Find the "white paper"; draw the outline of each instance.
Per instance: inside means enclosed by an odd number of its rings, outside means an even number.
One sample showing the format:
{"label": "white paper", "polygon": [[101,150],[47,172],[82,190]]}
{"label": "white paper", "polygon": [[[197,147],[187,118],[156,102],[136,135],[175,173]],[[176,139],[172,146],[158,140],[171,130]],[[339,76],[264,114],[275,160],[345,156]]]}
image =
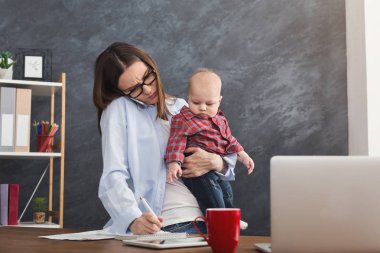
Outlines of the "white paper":
{"label": "white paper", "polygon": [[2,122],[1,142],[1,146],[13,146],[13,141],[14,133],[13,135],[14,125],[14,115],[12,114],[3,114],[2,117]]}
{"label": "white paper", "polygon": [[52,239],[55,240],[74,240],[78,241],[89,240],[97,240],[114,239],[115,236],[111,233],[105,230],[95,230],[91,231],[87,231],[85,232],[73,233],[62,234],[43,236],[38,236],[38,238]]}
{"label": "white paper", "polygon": [[17,135],[16,142],[16,146],[28,146],[28,134],[29,120],[29,116],[27,115],[23,115],[19,114],[21,115],[17,115],[17,124],[16,137]]}
{"label": "white paper", "polygon": [[34,78],[42,78],[43,76],[43,68],[42,70],[43,64],[43,57],[41,56],[25,56],[24,61],[24,75],[25,77]]}
{"label": "white paper", "polygon": [[94,240],[115,239],[122,240],[129,240],[133,239],[140,240],[146,240],[150,238],[155,240],[175,238],[186,238],[188,233],[172,233],[168,232],[160,231],[155,234],[147,235],[133,235],[132,233],[120,234],[116,233],[112,233],[106,229],[101,230],[95,230],[76,233],[71,233],[61,234],[42,236],[38,236],[38,238],[42,238],[56,240],[75,240],[75,241]]}

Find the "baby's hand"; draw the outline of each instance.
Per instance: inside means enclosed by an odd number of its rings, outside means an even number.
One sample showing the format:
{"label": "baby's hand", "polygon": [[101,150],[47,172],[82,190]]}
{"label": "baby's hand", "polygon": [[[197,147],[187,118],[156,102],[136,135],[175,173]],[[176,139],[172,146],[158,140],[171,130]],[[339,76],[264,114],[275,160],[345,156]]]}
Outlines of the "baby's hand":
{"label": "baby's hand", "polygon": [[176,162],[171,162],[173,163],[169,163],[167,167],[168,167],[167,178],[167,182],[173,182],[174,177],[175,178],[177,179],[182,176],[182,170],[178,163]]}
{"label": "baby's hand", "polygon": [[238,160],[244,164],[248,171],[248,174],[251,174],[254,168],[254,163],[251,157],[244,151],[240,151],[238,154]]}

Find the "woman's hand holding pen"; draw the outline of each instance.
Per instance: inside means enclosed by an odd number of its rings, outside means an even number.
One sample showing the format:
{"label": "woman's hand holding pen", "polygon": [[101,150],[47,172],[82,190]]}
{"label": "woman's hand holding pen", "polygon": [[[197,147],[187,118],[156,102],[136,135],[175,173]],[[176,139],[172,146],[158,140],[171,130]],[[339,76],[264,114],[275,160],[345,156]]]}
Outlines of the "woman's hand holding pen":
{"label": "woman's hand holding pen", "polygon": [[154,214],[150,212],[145,212],[139,217],[134,220],[129,227],[133,234],[152,234],[157,232],[161,230],[163,219],[163,217],[159,216],[157,216]]}

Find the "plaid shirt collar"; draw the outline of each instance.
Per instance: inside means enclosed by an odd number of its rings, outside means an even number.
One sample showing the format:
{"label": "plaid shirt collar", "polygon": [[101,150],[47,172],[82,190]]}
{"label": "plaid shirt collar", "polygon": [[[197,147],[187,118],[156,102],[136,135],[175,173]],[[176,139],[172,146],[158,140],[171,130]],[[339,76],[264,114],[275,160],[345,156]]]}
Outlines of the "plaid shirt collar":
{"label": "plaid shirt collar", "polygon": [[[196,115],[190,111],[189,107],[185,106],[182,107],[184,108],[182,108],[180,113],[188,120],[190,120],[195,117],[197,117],[197,115]],[[224,117],[224,114],[223,113],[219,108],[218,111],[216,115],[213,117],[208,119],[211,119],[209,120],[214,119],[219,119],[220,117]]]}

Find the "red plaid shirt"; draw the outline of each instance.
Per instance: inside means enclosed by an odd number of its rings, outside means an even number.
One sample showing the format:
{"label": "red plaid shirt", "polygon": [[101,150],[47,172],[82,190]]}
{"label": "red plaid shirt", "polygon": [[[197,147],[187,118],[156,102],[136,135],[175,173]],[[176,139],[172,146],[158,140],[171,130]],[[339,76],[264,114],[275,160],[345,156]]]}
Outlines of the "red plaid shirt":
{"label": "red plaid shirt", "polygon": [[225,155],[233,153],[237,153],[244,150],[242,146],[237,142],[236,138],[232,136],[227,120],[223,113],[219,110],[217,114],[214,117],[205,119],[198,117],[192,113],[188,107],[184,106],[178,115],[173,116],[171,124],[170,136],[168,142],[165,157],[165,161],[167,164],[175,161],[183,163],[184,159],[184,150],[188,147],[199,147],[206,151],[222,155]]}

